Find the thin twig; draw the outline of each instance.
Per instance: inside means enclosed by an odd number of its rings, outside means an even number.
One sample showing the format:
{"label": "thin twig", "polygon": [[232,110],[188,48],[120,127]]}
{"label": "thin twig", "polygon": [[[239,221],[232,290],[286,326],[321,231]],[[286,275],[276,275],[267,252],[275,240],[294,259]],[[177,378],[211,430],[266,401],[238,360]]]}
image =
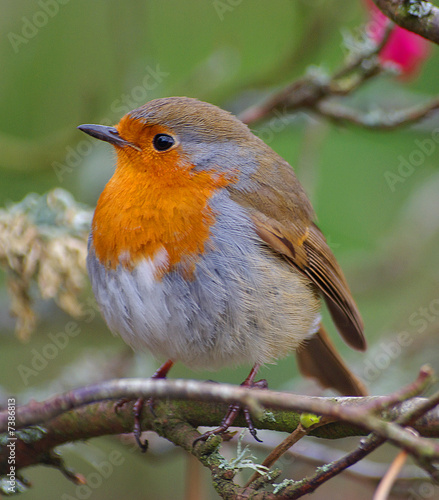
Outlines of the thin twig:
{"label": "thin twig", "polygon": [[[298,427],[278,445],[274,448],[264,460],[261,465],[269,469],[270,469],[278,459],[296,443],[310,432],[311,428],[305,428],[299,423]],[[262,475],[258,472],[255,472],[246,483],[245,487],[248,487],[254,481]]]}
{"label": "thin twig", "polygon": [[[358,462],[382,445],[387,440],[383,437],[372,433],[366,439],[362,439],[359,446],[352,452],[318,470],[314,475],[309,478],[304,479],[297,485],[286,488],[291,489],[289,498],[294,499],[313,492],[321,485],[330,479],[339,474],[352,465]],[[431,404],[424,401],[417,404],[415,409],[399,416],[395,422],[401,425],[407,425],[413,421],[415,416],[419,419],[421,411],[428,411],[436,401],[435,397]],[[408,394],[415,390],[425,387],[431,380],[431,373],[428,367],[425,366],[421,368],[418,378],[413,384],[409,384],[405,389]],[[391,403],[391,398],[387,397],[385,404]],[[404,389],[399,391],[399,396],[403,396]]]}
{"label": "thin twig", "polygon": [[[434,373],[432,369],[429,365],[423,365],[420,369],[416,380],[404,387],[388,395],[375,400],[373,400],[364,407],[364,411],[382,411],[395,405],[402,402],[424,393],[435,379]],[[415,407],[417,412],[419,413],[418,417],[422,415],[435,406],[435,404],[424,411],[424,409],[420,410],[421,404]],[[430,397],[425,404],[426,406],[432,403],[426,403],[431,401]],[[416,421],[417,417],[413,419]]]}
{"label": "thin twig", "polygon": [[332,79],[334,81],[344,77],[363,66],[366,60],[371,59],[379,54],[386,44],[394,28],[394,25],[389,19],[385,27],[384,33],[379,43],[375,43],[371,40],[371,47],[356,54],[351,59],[346,61],[342,67],[333,74]]}
{"label": "thin twig", "polygon": [[432,396],[415,406],[411,411],[407,412],[405,416],[408,425],[414,425],[417,420],[439,404],[439,390],[432,395]]}
{"label": "thin twig", "polygon": [[407,460],[408,454],[405,450],[401,450],[397,455],[386,473],[379,484],[377,489],[374,495],[373,500],[387,500],[389,494],[400,472]]}
{"label": "thin twig", "polygon": [[367,129],[384,130],[392,130],[420,121],[428,116],[439,108],[439,98],[434,98],[433,100],[425,104],[414,106],[408,109],[393,111],[372,111],[368,113],[363,113],[357,110],[343,106],[338,102],[327,100],[317,103],[315,109],[318,113],[327,118],[339,122],[347,122]]}
{"label": "thin twig", "polygon": [[[307,441],[306,443],[302,442],[287,451],[284,455],[290,461],[298,460],[300,462],[319,467],[331,462],[335,462],[345,455],[345,452],[335,448],[332,444],[328,445],[313,441]],[[388,463],[376,462],[368,459],[364,459],[348,468],[343,473],[351,476],[356,479],[365,480],[375,483],[380,481],[388,469]],[[406,465],[398,477],[398,481],[410,482],[423,481],[429,481],[429,473],[423,472],[417,465]],[[275,435],[271,436],[265,433],[263,443],[256,443],[251,436],[244,436],[243,440],[243,444],[258,448],[263,451],[269,450],[280,444]],[[151,446],[148,452],[151,453]],[[232,441],[231,446],[234,445]]]}
{"label": "thin twig", "polygon": [[299,484],[294,486],[294,494],[293,494],[287,498],[295,499],[307,494],[311,493],[321,485],[342,472],[350,466],[358,462],[381,445],[386,440],[372,434],[367,438],[360,441],[360,446],[348,454],[337,460],[318,469],[314,475],[308,478],[303,479]]}
{"label": "thin twig", "polygon": [[[428,103],[406,109],[391,111],[374,111],[367,113],[344,106],[339,99],[334,102],[334,97],[343,97],[351,94],[367,81],[388,70],[381,63],[378,55],[385,46],[394,27],[393,23],[389,21],[380,43],[375,43],[370,39],[368,44],[354,54],[349,54],[343,65],[330,76],[319,72],[315,71],[281,89],[270,96],[263,102],[246,109],[239,117],[243,122],[249,124],[259,121],[277,113],[289,113],[302,109],[307,109],[335,122],[347,123],[364,128],[380,130],[391,130],[420,121],[431,113],[439,108],[439,98],[434,98]],[[392,4],[392,0],[387,1]]]}

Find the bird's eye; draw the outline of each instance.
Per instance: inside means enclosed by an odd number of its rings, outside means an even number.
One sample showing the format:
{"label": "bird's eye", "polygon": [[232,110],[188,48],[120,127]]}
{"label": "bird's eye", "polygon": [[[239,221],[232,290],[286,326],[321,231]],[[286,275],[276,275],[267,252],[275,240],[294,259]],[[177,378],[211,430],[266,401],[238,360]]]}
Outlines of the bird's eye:
{"label": "bird's eye", "polygon": [[171,148],[175,143],[175,142],[174,138],[169,135],[165,134],[157,134],[153,139],[153,144],[154,148],[158,151],[165,151]]}

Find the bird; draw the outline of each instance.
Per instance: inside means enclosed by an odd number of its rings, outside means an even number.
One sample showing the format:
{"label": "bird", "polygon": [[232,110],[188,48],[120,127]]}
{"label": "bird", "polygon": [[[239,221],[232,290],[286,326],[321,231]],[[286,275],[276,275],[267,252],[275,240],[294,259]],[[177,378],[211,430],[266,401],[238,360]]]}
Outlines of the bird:
{"label": "bird", "polygon": [[[214,370],[227,366],[248,365],[253,367],[243,386],[266,386],[265,381],[255,381],[259,368],[295,352],[300,370],[305,376],[314,378],[325,388],[330,387],[345,395],[361,396],[367,393],[365,385],[347,366],[337,351],[321,321],[321,303],[323,299],[342,338],[353,349],[364,351],[366,347],[363,322],[344,275],[315,220],[315,213],[290,164],[253,133],[249,127],[232,114],[212,104],[187,97],[169,97],[152,100],[123,116],[115,127],[87,123],[78,127],[81,131],[114,146],[117,158],[115,171],[99,197],[94,214],[88,244],[87,268],[94,294],[108,328],[137,351],[148,351],[165,362],[152,377],[164,379],[175,362],[180,362],[192,369]],[[219,428],[204,433],[201,438],[226,432],[241,409],[232,405]],[[134,407],[135,416],[134,433],[140,446],[140,417],[144,401],[139,399]],[[248,411],[243,409],[250,431],[258,439]]]}

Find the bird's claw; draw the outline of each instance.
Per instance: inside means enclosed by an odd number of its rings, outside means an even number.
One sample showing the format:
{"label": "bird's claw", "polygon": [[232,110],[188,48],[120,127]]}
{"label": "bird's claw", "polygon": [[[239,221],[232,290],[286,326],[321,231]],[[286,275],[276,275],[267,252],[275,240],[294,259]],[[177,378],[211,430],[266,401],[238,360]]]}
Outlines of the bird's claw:
{"label": "bird's claw", "polygon": [[[254,426],[249,409],[246,407],[242,407],[237,404],[231,404],[219,427],[213,430],[208,431],[196,438],[193,442],[193,447],[200,441],[206,441],[211,435],[225,434],[236,418],[241,410],[242,410],[250,433],[257,442],[263,442],[257,436],[257,432]],[[258,381],[249,383],[242,384],[243,386],[255,388],[266,389],[268,386],[266,379],[263,379]]]}
{"label": "bird's claw", "polygon": [[[148,448],[148,442],[146,439],[143,443],[141,440],[141,416],[143,408],[145,401],[143,398],[138,398],[133,406],[133,412],[134,420],[133,433],[136,441],[142,453],[146,452]],[[126,398],[120,398],[114,406],[115,413],[118,413],[121,407],[132,399]],[[149,401],[149,406],[154,415],[153,406],[153,402],[151,398]]]}
{"label": "bird's claw", "polygon": [[137,443],[142,453],[146,452],[148,448],[148,442],[146,439],[143,443],[141,440],[141,435],[142,431],[141,426],[141,416],[145,401],[146,400],[142,398],[138,398],[133,407],[134,421],[133,433]]}

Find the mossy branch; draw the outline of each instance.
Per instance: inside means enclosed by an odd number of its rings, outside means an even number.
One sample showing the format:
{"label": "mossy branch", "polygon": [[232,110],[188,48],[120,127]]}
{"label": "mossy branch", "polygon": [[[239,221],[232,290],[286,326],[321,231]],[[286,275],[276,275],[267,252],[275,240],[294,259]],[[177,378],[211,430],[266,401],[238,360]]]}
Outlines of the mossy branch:
{"label": "mossy branch", "polygon": [[373,0],[377,7],[390,19],[396,24],[407,30],[415,33],[439,45],[439,8],[427,1],[417,0]]}
{"label": "mossy branch", "polygon": [[[59,467],[70,479],[81,481],[81,476],[77,476],[68,471],[54,452],[54,448],[65,443],[100,436],[132,432],[133,425],[132,401],[115,412],[115,403],[122,395],[129,398],[152,397],[156,403],[154,413],[145,405],[141,428],[153,431],[189,452],[211,471],[214,484],[223,498],[239,498],[238,494],[249,494],[248,498],[297,498],[300,491],[310,491],[349,465],[339,461],[338,465],[309,481],[303,480],[292,489],[292,484],[281,489],[283,497],[273,493],[270,483],[276,478],[276,473],[263,476],[247,487],[240,487],[232,481],[237,470],[229,467],[219,452],[221,438],[217,436],[193,446],[194,441],[199,435],[196,426],[218,426],[230,403],[238,403],[251,407],[256,428],[292,433],[300,424],[303,412],[309,412],[326,417],[309,433],[322,438],[333,439],[349,436],[369,435],[371,451],[387,440],[406,450],[421,462],[428,462],[430,470],[439,459],[439,444],[427,438],[439,436],[439,393],[427,398],[413,397],[430,384],[433,376],[429,368],[425,366],[414,383],[389,396],[356,398],[320,398],[219,384],[182,380],[120,379],[77,389],[39,403],[33,401],[15,410],[16,439],[15,444],[15,462],[17,471],[30,465],[43,464]],[[5,475],[8,470],[8,436],[6,432],[2,439],[0,451],[0,472]],[[0,429],[7,432],[8,410],[0,413]],[[368,453],[368,447],[353,452],[351,463]],[[421,436],[415,435],[404,427],[409,423]],[[236,426],[245,426],[244,418],[237,418]]]}

